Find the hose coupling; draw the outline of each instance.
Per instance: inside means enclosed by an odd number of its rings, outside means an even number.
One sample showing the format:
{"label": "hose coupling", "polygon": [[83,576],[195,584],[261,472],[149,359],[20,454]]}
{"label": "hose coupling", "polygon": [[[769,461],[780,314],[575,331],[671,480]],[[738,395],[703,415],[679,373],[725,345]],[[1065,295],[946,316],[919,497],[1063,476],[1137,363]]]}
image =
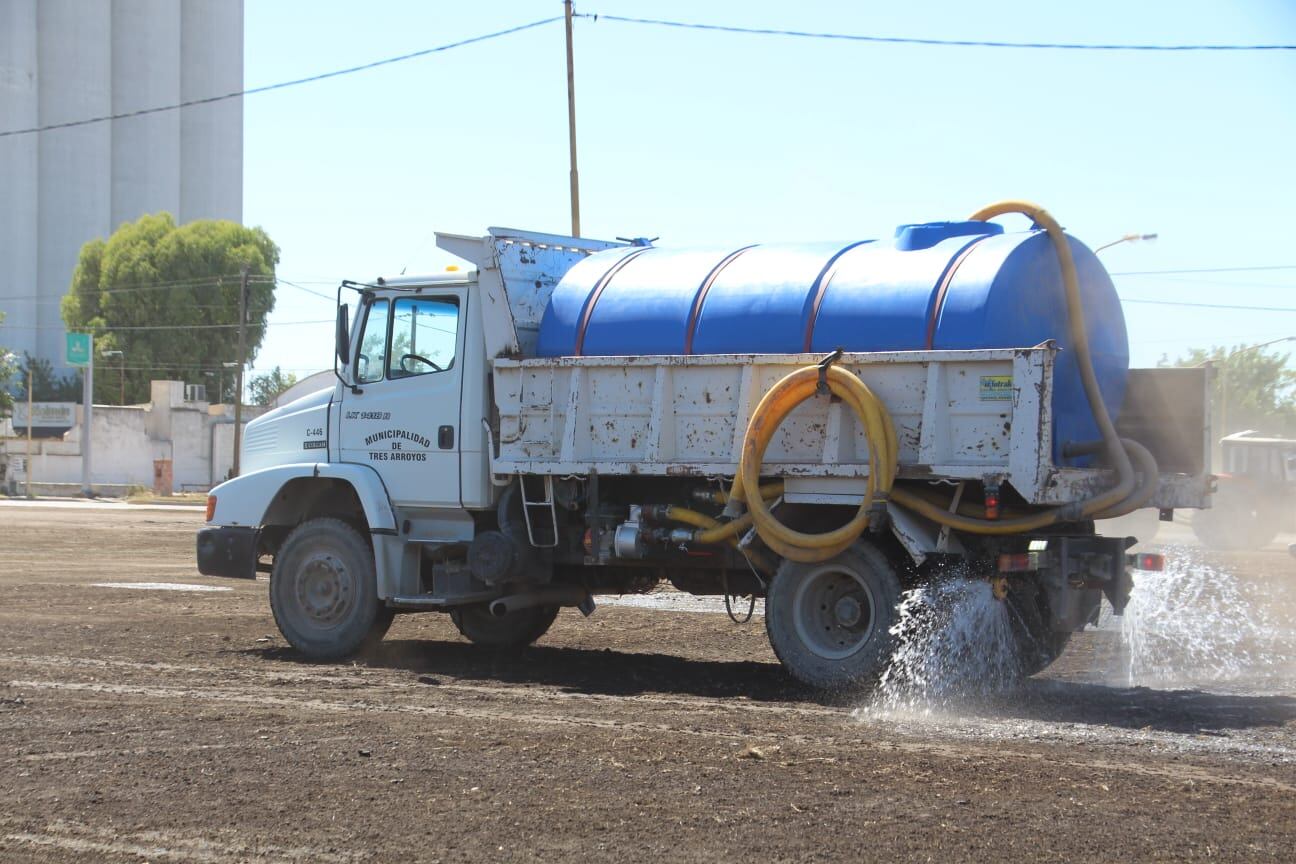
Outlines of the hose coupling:
{"label": "hose coupling", "polygon": [[668,512],[671,505],[653,504],[651,505],[642,505],[641,512],[642,517],[645,521],[660,522],[669,521]]}
{"label": "hose coupling", "polygon": [[889,518],[887,496],[883,494],[878,494],[869,510],[868,529],[872,534],[881,534],[889,525]]}

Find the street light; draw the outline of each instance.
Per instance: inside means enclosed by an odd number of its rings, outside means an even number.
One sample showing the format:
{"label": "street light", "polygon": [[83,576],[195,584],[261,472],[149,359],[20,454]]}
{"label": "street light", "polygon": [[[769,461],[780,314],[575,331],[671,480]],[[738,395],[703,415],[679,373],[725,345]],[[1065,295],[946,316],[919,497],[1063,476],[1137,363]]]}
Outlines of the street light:
{"label": "street light", "polygon": [[1134,234],[1127,234],[1118,239],[1097,247],[1093,250],[1095,254],[1113,246],[1125,243],[1130,243],[1144,241],[1155,241],[1159,235],[1155,233],[1138,234]]}
{"label": "street light", "polygon": [[[32,498],[32,442],[33,408],[34,365],[29,358],[27,364],[27,400],[28,404],[27,419],[26,453],[25,458],[26,494],[28,498]],[[4,357],[6,363],[13,363],[18,359],[16,354],[9,352]]]}
{"label": "street light", "polygon": [[100,353],[105,358],[115,358],[119,359],[119,373],[120,389],[119,404],[125,406],[124,393],[124,352],[120,350],[105,350]]}

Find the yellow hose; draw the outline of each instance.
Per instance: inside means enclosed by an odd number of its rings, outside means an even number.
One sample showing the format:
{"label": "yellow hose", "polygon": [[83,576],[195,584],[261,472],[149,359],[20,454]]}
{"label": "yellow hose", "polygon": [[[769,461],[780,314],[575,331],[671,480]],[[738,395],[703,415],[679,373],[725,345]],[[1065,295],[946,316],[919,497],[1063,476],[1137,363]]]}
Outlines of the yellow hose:
{"label": "yellow hose", "polygon": [[[852,410],[865,431],[869,446],[869,470],[863,502],[850,522],[826,533],[810,534],[790,529],[771,514],[766,500],[781,494],[782,484],[759,484],[765,451],[780,425],[797,406],[816,395],[821,373],[819,366],[806,366],[785,376],[766,393],[752,414],[744,440],[738,472],[728,496],[721,492],[711,496],[714,502],[745,501],[749,512],[727,524],[686,508],[669,508],[667,518],[703,529],[693,539],[703,543],[729,542],[737,545],[737,535],[752,524],[764,543],[783,558],[808,564],[832,558],[853,544],[867,528],[874,502],[881,495],[937,523],[965,532],[986,535],[1006,535],[1041,529],[1063,521],[1120,515],[1145,505],[1155,492],[1158,480],[1156,463],[1149,451],[1136,442],[1120,439],[1104,402],[1094,373],[1077,271],[1067,238],[1057,221],[1040,206],[1020,201],[1004,201],[978,211],[970,219],[983,221],[1012,212],[1026,215],[1047,232],[1057,253],[1063,278],[1071,341],[1086,396],[1118,481],[1112,488],[1077,504],[1004,519],[990,520],[949,511],[923,495],[893,486],[899,460],[897,436],[887,409],[857,375],[832,365],[824,373],[828,388]],[[1144,478],[1137,483],[1130,454],[1139,462]],[[747,501],[743,490],[751,488],[759,490],[753,500]]]}
{"label": "yellow hose", "polygon": [[1087,399],[1111,463],[1116,469],[1118,483],[1105,492],[1085,502],[1082,508],[1083,516],[1089,516],[1120,504],[1134,492],[1135,479],[1131,461],[1119,437],[1103,399],[1093,366],[1078,276],[1068,239],[1059,223],[1043,207],[1026,201],[1006,200],[983,208],[970,216],[970,220],[985,221],[1004,214],[1018,213],[1029,217],[1048,234],[1058,257],[1063,280],[1071,345]]}
{"label": "yellow hose", "polygon": [[[867,527],[875,498],[890,493],[898,463],[898,445],[893,423],[883,404],[855,374],[831,365],[823,374],[829,389],[852,410],[864,429],[869,445],[869,468],[864,499],[850,522],[834,530],[819,534],[803,533],[787,527],[774,517],[760,495],[746,502],[757,532],[766,545],[785,559],[807,563],[827,560],[853,544]],[[730,496],[743,501],[743,489],[760,489],[760,471],[766,449],[782,422],[796,407],[816,395],[821,373],[817,366],[808,366],[794,371],[775,384],[764,396],[752,414],[745,437],[738,471]]]}

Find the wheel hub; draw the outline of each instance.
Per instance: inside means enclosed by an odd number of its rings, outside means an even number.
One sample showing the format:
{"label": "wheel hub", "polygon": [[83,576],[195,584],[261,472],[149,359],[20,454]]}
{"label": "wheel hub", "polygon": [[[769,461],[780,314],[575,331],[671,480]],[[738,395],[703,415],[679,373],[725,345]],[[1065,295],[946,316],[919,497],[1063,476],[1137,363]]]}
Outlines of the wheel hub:
{"label": "wheel hub", "polygon": [[836,565],[825,565],[806,575],[797,588],[793,603],[794,626],[801,641],[813,654],[828,660],[842,660],[855,654],[864,648],[873,636],[875,618],[873,593],[863,576]]}
{"label": "wheel hub", "polygon": [[860,622],[862,615],[862,607],[858,599],[848,595],[840,598],[834,606],[834,611],[837,623],[843,627],[853,627]]}
{"label": "wheel hub", "polygon": [[330,554],[323,553],[311,557],[303,564],[297,583],[297,596],[301,609],[317,623],[326,625],[335,623],[343,617],[352,599],[352,575],[340,559]]}

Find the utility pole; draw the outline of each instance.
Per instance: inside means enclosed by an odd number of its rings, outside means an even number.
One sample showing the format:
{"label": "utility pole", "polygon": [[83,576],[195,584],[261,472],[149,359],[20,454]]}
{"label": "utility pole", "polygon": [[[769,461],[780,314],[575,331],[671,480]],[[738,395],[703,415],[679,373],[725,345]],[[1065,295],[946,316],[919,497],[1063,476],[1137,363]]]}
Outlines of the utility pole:
{"label": "utility pole", "polygon": [[93,429],[94,343],[94,335],[88,335],[87,360],[84,371],[83,384],[83,403],[82,452],[82,493],[87,497],[93,497],[92,480]]}
{"label": "utility pole", "polygon": [[246,335],[249,265],[244,264],[241,269],[239,301],[238,360],[235,407],[234,449],[232,467],[233,476],[240,476],[240,456],[242,437],[242,412],[244,377],[244,370],[246,363]]}
{"label": "utility pole", "polygon": [[33,406],[33,365],[30,355],[26,360],[28,368],[27,395],[28,408],[27,415],[26,477],[26,495],[29,500],[32,496],[32,428],[34,419]]}
{"label": "utility pole", "polygon": [[579,182],[577,163],[574,80],[573,29],[573,0],[564,0],[565,16],[568,107],[569,125],[570,181],[571,215],[571,235],[580,237]]}

